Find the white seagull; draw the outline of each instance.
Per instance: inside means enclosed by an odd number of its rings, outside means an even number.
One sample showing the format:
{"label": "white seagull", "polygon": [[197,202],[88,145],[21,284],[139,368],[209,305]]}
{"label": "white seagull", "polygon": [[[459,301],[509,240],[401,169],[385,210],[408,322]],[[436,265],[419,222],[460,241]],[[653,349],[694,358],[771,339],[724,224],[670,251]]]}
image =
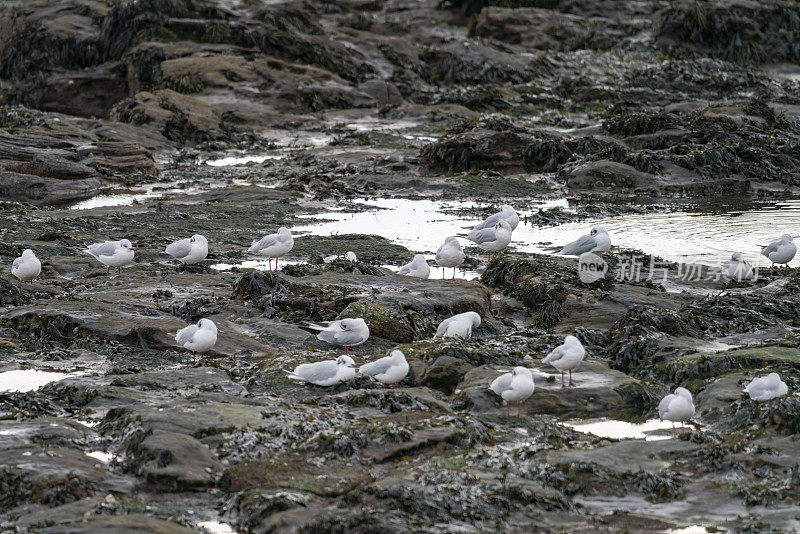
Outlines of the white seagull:
{"label": "white seagull", "polygon": [[788,394],[788,387],[781,379],[777,373],[771,373],[768,375],[756,378],[750,382],[745,386],[744,391],[748,393],[751,399],[757,401],[766,401]]}
{"label": "white seagull", "polygon": [[[436,253],[436,261],[439,266],[446,268],[453,267],[453,275],[452,279],[454,279],[457,267],[461,265],[465,260],[466,257],[457,238],[453,236],[446,238],[444,244],[439,247]],[[442,279],[445,279],[444,268],[442,272]]]}
{"label": "white seagull", "polygon": [[602,227],[593,227],[589,234],[581,237],[575,241],[565,246],[560,250],[559,254],[564,255],[568,255],[579,256],[588,252],[603,252],[609,250],[611,243],[610,238],[606,230]]}
{"label": "white seagull", "polygon": [[512,206],[508,205],[501,205],[501,211],[490,216],[480,223],[471,228],[472,232],[471,233],[487,228],[491,228],[501,221],[506,221],[513,231],[519,225],[519,216]]}
{"label": "white seagull", "polygon": [[427,279],[430,274],[430,268],[422,254],[416,254],[411,263],[404,265],[396,274],[407,276],[415,277],[423,279]]}
{"label": "white seagull", "polygon": [[735,279],[739,281],[752,278],[753,272],[751,265],[744,259],[742,253],[738,252],[732,254],[731,260],[723,262],[722,274],[728,278]]}
{"label": "white seagull", "polygon": [[191,237],[182,239],[172,243],[165,248],[165,252],[184,264],[195,264],[204,260],[208,253],[208,240],[202,235],[196,234]]}
{"label": "white seagull", "polygon": [[351,251],[347,251],[345,255],[345,259],[351,262],[355,263],[358,261],[355,253]]}
{"label": "white seagull", "polygon": [[190,325],[178,331],[175,337],[175,341],[182,347],[192,351],[193,355],[197,353],[204,353],[213,348],[217,341],[217,336],[218,332],[215,323],[209,319],[204,318],[199,320],[197,324]]}
{"label": "white seagull", "polygon": [[774,241],[762,249],[761,254],[768,258],[773,264],[788,264],[794,257],[797,251],[797,247],[795,244],[791,235],[785,234],[778,240]]}
{"label": "white seagull", "polygon": [[312,363],[300,364],[292,371],[284,370],[290,379],[307,382],[319,386],[332,386],[344,381],[348,381],[355,378],[355,363],[352,358],[346,355],[342,355],[335,360],[329,360]]}
{"label": "white seagull", "polygon": [[370,333],[367,325],[363,318],[347,318],[327,323],[327,325],[309,324],[310,328],[319,332],[316,337],[320,340],[345,347],[345,354],[349,354],[349,347],[357,346],[365,342],[369,337]]}
{"label": "white seagull", "polygon": [[472,328],[476,328],[480,326],[481,322],[481,318],[478,313],[470,311],[458,314],[442,321],[438,327],[434,337],[459,337],[465,339],[470,339],[472,332]]}
{"label": "white seagull", "polygon": [[681,422],[683,428],[685,421],[689,420],[694,416],[695,408],[691,393],[686,389],[682,387],[675,388],[674,394],[670,394],[664,397],[659,404],[658,409],[659,417],[663,420],[667,420],[673,422],[673,434],[674,432],[674,422]]}
{"label": "white seagull", "polygon": [[506,247],[510,243],[512,235],[512,229],[508,222],[502,220],[493,227],[483,229],[471,232],[467,237],[483,249],[488,251],[490,260],[492,252],[498,253]]}
{"label": "white seagull", "polygon": [[30,281],[32,283],[39,275],[41,271],[41,263],[34,253],[31,249],[25,249],[22,255],[14,260],[12,264],[11,271],[12,275],[24,282]]}
{"label": "white seagull", "polygon": [[497,377],[490,385],[489,389],[506,401],[509,406],[512,403],[517,403],[517,415],[521,415],[521,406],[522,402],[530,397],[534,392],[535,387],[533,378],[530,370],[527,367],[517,366],[510,372]]}
{"label": "white seagull", "polygon": [[121,273],[121,267],[134,263],[134,249],[131,242],[127,239],[123,239],[118,241],[107,241],[91,245],[85,250],[90,254],[96,258],[99,262],[107,266],[107,274],[110,274],[110,268],[114,267],[118,268],[118,273]]}
{"label": "white seagull", "polygon": [[567,335],[563,344],[552,350],[542,361],[545,364],[549,364],[556,368],[561,374],[561,384],[563,389],[565,387],[564,380],[564,372],[569,371],[569,387],[574,387],[571,374],[574,369],[578,367],[583,360],[586,352],[584,347],[578,339],[571,335]]}
{"label": "white seagull", "polygon": [[284,227],[280,227],[276,234],[269,234],[258,240],[253,241],[251,246],[246,250],[250,253],[260,255],[269,259],[269,269],[272,270],[271,262],[274,257],[275,261],[275,268],[277,271],[278,262],[278,258],[286,254],[293,249],[294,240],[290,231]]}
{"label": "white seagull", "polygon": [[375,361],[363,365],[359,368],[359,372],[363,375],[369,376],[382,383],[384,388],[387,384],[394,384],[403,380],[407,375],[409,371],[409,365],[406,360],[404,354],[399,350],[393,350],[389,356],[383,357]]}

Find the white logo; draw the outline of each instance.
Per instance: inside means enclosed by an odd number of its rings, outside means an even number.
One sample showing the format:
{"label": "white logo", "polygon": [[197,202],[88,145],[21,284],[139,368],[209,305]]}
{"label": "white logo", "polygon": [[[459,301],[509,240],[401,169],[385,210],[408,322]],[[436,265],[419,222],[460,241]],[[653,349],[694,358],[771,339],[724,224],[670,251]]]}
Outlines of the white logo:
{"label": "white logo", "polygon": [[581,255],[578,262],[578,276],[582,283],[590,284],[605,277],[608,270],[608,266],[604,260],[599,256],[590,252],[588,252]]}

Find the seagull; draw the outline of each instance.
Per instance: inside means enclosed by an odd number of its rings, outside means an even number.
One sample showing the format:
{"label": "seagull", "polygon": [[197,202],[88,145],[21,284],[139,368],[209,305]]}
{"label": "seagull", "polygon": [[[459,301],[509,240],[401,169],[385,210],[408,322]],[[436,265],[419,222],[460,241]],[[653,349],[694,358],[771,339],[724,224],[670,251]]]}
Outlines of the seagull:
{"label": "seagull", "polygon": [[253,241],[248,250],[249,253],[257,254],[268,258],[269,262],[269,269],[272,270],[271,260],[274,258],[276,262],[275,267],[277,271],[278,262],[278,258],[292,250],[294,243],[293,237],[290,231],[284,227],[280,227],[278,233],[267,235],[260,239]]}
{"label": "seagull", "polygon": [[355,378],[355,363],[352,358],[347,355],[343,355],[334,360],[329,360],[312,363],[300,364],[292,371],[284,370],[290,379],[294,380],[303,381],[320,386],[332,386],[342,382],[351,380]]}
{"label": "seagull", "polygon": [[[452,280],[455,278],[456,268],[462,264],[465,260],[465,255],[457,238],[453,236],[446,238],[444,244],[439,247],[436,253],[436,261],[439,266],[448,268],[450,267],[454,268]],[[443,270],[442,275],[442,279],[446,278]]]}
{"label": "seagull", "polygon": [[481,229],[470,233],[467,237],[483,249],[489,251],[489,257],[491,261],[491,252],[497,253],[503,249],[510,243],[512,234],[512,229],[508,222],[502,220],[493,227]]}
{"label": "seagull", "polygon": [[24,282],[30,281],[32,285],[34,279],[38,277],[41,271],[41,263],[34,253],[31,249],[25,249],[22,255],[14,260],[12,264],[11,271],[12,275]]}
{"label": "seagull", "polygon": [[575,241],[565,246],[560,250],[559,254],[564,255],[568,255],[579,256],[588,252],[600,252],[609,251],[611,242],[610,238],[606,230],[602,227],[593,227],[589,234],[581,237]]}
{"label": "seagull", "polygon": [[407,276],[415,277],[423,279],[427,279],[430,274],[430,268],[422,254],[416,254],[411,263],[407,264],[400,269],[396,274]]}
{"label": "seagull", "polygon": [[384,388],[387,384],[394,384],[403,380],[407,375],[409,371],[409,365],[406,360],[404,354],[399,350],[393,350],[389,356],[383,357],[373,362],[362,365],[358,371],[363,375],[369,376],[382,383]]}
{"label": "seagull", "polygon": [[746,385],[744,391],[748,393],[751,399],[757,401],[766,401],[788,394],[788,387],[781,379],[777,373],[771,373],[768,375],[756,378]]}
{"label": "seagull", "polygon": [[731,260],[724,262],[722,270],[724,276],[740,281],[752,278],[753,273],[751,265],[745,260],[740,252],[737,252],[732,254]]}
{"label": "seagull", "polygon": [[795,244],[791,235],[785,234],[778,240],[774,241],[762,249],[761,254],[769,259],[773,264],[788,264],[794,257],[797,251],[797,247]]}
{"label": "seagull", "polygon": [[562,388],[564,388],[564,372],[569,370],[569,387],[574,387],[571,374],[573,369],[577,368],[583,360],[586,352],[584,347],[578,339],[571,335],[567,335],[563,344],[552,350],[542,361],[545,364],[550,364],[561,372],[561,376]]}
{"label": "seagull", "polygon": [[107,241],[91,245],[85,250],[90,254],[96,258],[99,262],[107,266],[107,274],[110,274],[110,268],[114,267],[118,268],[118,273],[121,273],[121,267],[134,263],[134,249],[131,242],[127,239],[123,239],[118,241]]}
{"label": "seagull", "polygon": [[477,328],[481,323],[481,318],[478,313],[470,311],[456,315],[442,321],[438,327],[434,337],[459,337],[465,339],[470,339],[472,332],[472,328]]}
{"label": "seagull", "polygon": [[369,329],[363,318],[348,318],[331,322],[324,326],[312,323],[308,325],[312,330],[318,331],[317,338],[320,340],[345,347],[345,354],[349,354],[349,347],[357,346],[365,342],[369,337]]}
{"label": "seagull", "polygon": [[673,434],[674,432],[674,423],[680,421],[683,429],[684,422],[691,419],[695,412],[695,408],[691,393],[686,389],[682,387],[675,388],[674,394],[670,394],[664,397],[659,404],[658,409],[659,417],[663,420],[670,420],[673,424]]}
{"label": "seagull", "polygon": [[471,228],[472,233],[487,228],[492,228],[499,222],[504,220],[508,223],[512,230],[516,229],[519,223],[519,216],[512,206],[506,204],[501,206],[501,211],[490,216],[480,223]]}
{"label": "seagull", "polygon": [[530,397],[534,392],[535,387],[533,378],[530,370],[527,367],[517,366],[510,372],[497,377],[488,388],[498,395],[510,405],[513,402],[517,404],[517,416],[521,415],[521,406],[522,402]]}
{"label": "seagull", "polygon": [[355,263],[358,261],[355,253],[351,251],[347,251],[345,255],[345,259],[351,262]]}
{"label": "seagull", "polygon": [[182,347],[192,351],[193,355],[197,353],[204,353],[209,350],[216,344],[217,338],[217,328],[214,322],[209,319],[203,318],[196,324],[190,325],[178,331],[175,337],[175,341]]}
{"label": "seagull", "polygon": [[195,264],[204,260],[208,253],[208,240],[202,235],[196,234],[189,238],[185,238],[172,243],[166,247],[165,252],[184,264]]}

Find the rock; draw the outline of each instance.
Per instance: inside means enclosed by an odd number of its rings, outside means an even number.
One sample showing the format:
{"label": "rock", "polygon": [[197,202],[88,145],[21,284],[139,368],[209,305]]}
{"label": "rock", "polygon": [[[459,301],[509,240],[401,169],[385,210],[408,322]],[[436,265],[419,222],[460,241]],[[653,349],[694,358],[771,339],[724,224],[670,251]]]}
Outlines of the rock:
{"label": "rock", "polygon": [[100,531],[112,534],[133,534],[139,532],[149,532],[155,534],[188,534],[195,531],[171,521],[160,519],[140,513],[132,513],[118,516],[91,516],[87,519],[70,524],[62,525],[56,527],[44,528],[40,532],[50,534],[87,534]]}
{"label": "rock", "polygon": [[208,487],[217,475],[223,470],[218,460],[208,447],[193,437],[169,431],[153,430],[136,448],[130,451],[134,458],[131,463],[138,475],[142,477],[157,490],[171,492],[195,491]]}
{"label": "rock", "polygon": [[439,356],[429,363],[423,363],[419,365],[413,364],[415,379],[415,383],[441,391],[448,395],[452,394],[455,389],[464,376],[472,369],[472,366],[460,359],[449,356]]}
{"label": "rock", "polygon": [[491,169],[507,171],[524,169],[523,155],[524,149],[532,140],[528,137],[513,133],[499,133],[475,134],[463,135],[438,141],[425,146],[421,152],[421,156],[426,165],[433,170],[442,171],[462,171],[482,169]]}
{"label": "rock", "polygon": [[390,82],[377,79],[373,79],[363,82],[358,86],[359,90],[373,98],[382,106],[392,105],[393,106],[402,104],[404,101],[402,96],[396,86]]}

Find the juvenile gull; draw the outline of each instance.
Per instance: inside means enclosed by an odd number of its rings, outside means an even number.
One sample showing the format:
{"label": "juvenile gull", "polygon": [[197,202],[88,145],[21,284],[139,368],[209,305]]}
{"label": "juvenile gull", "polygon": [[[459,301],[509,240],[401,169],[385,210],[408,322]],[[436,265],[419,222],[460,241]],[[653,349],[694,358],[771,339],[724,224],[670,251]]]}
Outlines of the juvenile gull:
{"label": "juvenile gull", "polygon": [[753,272],[751,265],[744,259],[742,254],[738,252],[732,254],[731,260],[729,260],[723,263],[722,274],[728,278],[735,279],[739,281],[752,278]]}
{"label": "juvenile gull", "polygon": [[116,267],[121,274],[121,267],[134,263],[134,249],[131,242],[127,239],[123,239],[118,241],[107,241],[91,245],[85,250],[90,254],[96,258],[101,263],[107,266],[107,274],[110,274],[110,267]]}
{"label": "juvenile gull", "polygon": [[375,361],[363,365],[359,368],[359,372],[363,375],[369,376],[382,383],[383,387],[387,384],[394,384],[403,380],[407,375],[409,371],[409,365],[406,360],[404,354],[399,350],[393,350],[389,356],[383,357]]}
{"label": "juvenile gull", "polygon": [[600,252],[609,251],[611,242],[609,235],[603,227],[594,227],[588,235],[584,235],[575,241],[565,246],[560,250],[559,254],[564,255],[572,255],[577,256],[589,252]]}
{"label": "juvenile gull", "polygon": [[294,242],[291,232],[286,227],[280,227],[276,234],[269,234],[258,240],[253,241],[251,246],[246,250],[250,253],[259,255],[268,258],[269,264],[269,269],[272,270],[272,259],[275,258],[275,268],[277,271],[278,262],[278,258],[286,254],[292,250]]}
{"label": "juvenile gull", "polygon": [[397,274],[407,276],[415,277],[423,279],[427,279],[430,274],[430,268],[422,254],[416,254],[411,263],[405,265],[399,270]]}
{"label": "juvenile gull", "polygon": [[41,271],[41,263],[34,253],[31,249],[25,249],[22,255],[14,260],[12,264],[11,271],[12,275],[24,282],[30,281],[32,283],[39,275]]}
{"label": "juvenile gull", "polygon": [[[439,247],[436,253],[436,261],[438,265],[445,268],[453,267],[453,279],[455,278],[456,268],[465,262],[465,255],[457,238],[452,236],[446,238],[445,243]],[[444,268],[442,272],[442,279],[445,279]]]}
{"label": "juvenile gull", "polygon": [[290,379],[303,381],[320,386],[332,386],[344,381],[352,380],[355,376],[355,363],[352,358],[346,355],[342,355],[335,360],[329,360],[312,363],[300,364],[292,371],[284,370]]}
{"label": "juvenile gull", "polygon": [[481,229],[470,233],[468,238],[475,243],[481,248],[488,251],[490,260],[492,251],[497,253],[505,248],[510,243],[512,235],[512,229],[508,222],[502,220],[493,227]]}
{"label": "juvenile gull", "polygon": [[172,243],[165,248],[165,252],[184,264],[195,264],[204,260],[208,253],[208,240],[202,235],[196,234],[191,237],[182,239]]}
{"label": "juvenile gull", "polygon": [[575,385],[572,380],[571,374],[573,369],[577,368],[582,361],[585,355],[585,349],[579,340],[575,337],[571,335],[567,335],[563,344],[555,348],[542,360],[544,364],[549,364],[556,368],[561,374],[561,384],[563,389],[565,387],[564,380],[564,372],[569,371],[569,387],[574,387]]}
{"label": "juvenile gull", "polygon": [[201,319],[197,324],[190,325],[178,331],[175,337],[175,341],[182,347],[192,351],[193,355],[197,353],[204,353],[211,349],[216,344],[218,332],[215,323],[209,319]]}
{"label": "juvenile gull", "polygon": [[744,389],[748,394],[752,400],[759,401],[766,401],[788,394],[788,387],[781,379],[777,373],[771,373],[768,375],[756,378],[747,384]]}
{"label": "juvenile gull", "polygon": [[312,324],[308,324],[309,328],[319,332],[316,337],[320,340],[345,347],[345,354],[349,354],[349,347],[357,346],[365,342],[369,337],[369,329],[363,318],[348,318],[331,322],[326,325]]}
{"label": "juvenile gull", "polygon": [[517,403],[517,416],[521,414],[521,403],[533,394],[535,387],[533,378],[529,369],[521,366],[516,366],[511,372],[503,374],[494,380],[489,387],[489,389],[506,401],[509,406],[513,403]]}
{"label": "juvenile gull", "polygon": [[695,412],[695,408],[691,393],[686,389],[682,387],[675,388],[674,394],[670,394],[664,397],[659,404],[658,409],[659,417],[663,420],[667,420],[673,422],[673,434],[674,432],[674,422],[681,422],[683,428],[684,423],[692,418]]}
{"label": "juvenile gull", "polygon": [[490,216],[480,223],[471,228],[471,234],[480,230],[487,228],[491,228],[501,221],[506,221],[513,231],[519,225],[519,216],[512,206],[506,204],[501,206],[501,211]]}
{"label": "juvenile gull", "polygon": [[795,244],[791,235],[785,234],[778,240],[774,241],[762,249],[761,254],[768,258],[773,264],[788,264],[794,257],[797,251],[797,247]]}
{"label": "juvenile gull", "polygon": [[458,314],[442,321],[438,327],[434,337],[459,337],[465,339],[471,338],[472,328],[477,328],[481,323],[481,318],[478,313],[470,311]]}

